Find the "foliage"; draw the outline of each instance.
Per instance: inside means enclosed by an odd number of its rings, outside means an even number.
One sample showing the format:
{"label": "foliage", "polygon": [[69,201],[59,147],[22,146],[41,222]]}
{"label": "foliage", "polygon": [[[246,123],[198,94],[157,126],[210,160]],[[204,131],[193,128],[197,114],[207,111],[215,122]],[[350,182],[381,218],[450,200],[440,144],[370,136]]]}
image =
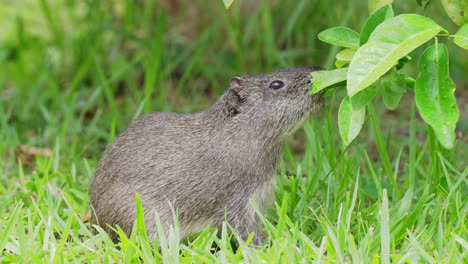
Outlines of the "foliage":
{"label": "foliage", "polygon": [[[340,132],[345,143],[349,144],[360,132],[355,130],[361,127],[364,121],[363,110],[372,100],[376,94],[376,85],[380,91],[384,105],[393,110],[397,107],[402,96],[409,90],[413,90],[413,80],[410,76],[400,73],[405,64],[409,61],[408,54],[432,38],[442,31],[446,31],[432,20],[424,16],[413,14],[404,14],[394,17],[394,13],[391,5],[384,5],[372,13],[364,24],[361,34],[343,34],[351,29],[341,27],[334,27],[321,32],[318,37],[322,41],[335,45],[347,48],[337,54],[336,66],[341,69],[329,71],[325,73],[313,73],[314,85],[312,92],[316,93],[328,86],[344,81],[341,79],[337,80],[336,76],[347,70],[346,85],[348,96],[343,101],[338,117]],[[446,148],[453,148],[455,140],[455,126],[459,118],[459,111],[455,102],[454,91],[455,87],[449,76],[448,63],[448,50],[437,43],[427,48],[425,54],[432,54],[421,58],[419,65],[420,75],[414,83],[416,104],[423,118],[434,130],[440,143]],[[464,40],[468,36],[464,25],[454,36],[454,40],[457,45],[464,47]],[[341,67],[349,63],[348,69]],[[359,39],[359,47],[354,45]],[[345,51],[349,56],[342,56]],[[360,118],[353,118],[358,114]]]}
{"label": "foliage", "polygon": [[459,113],[454,96],[455,85],[449,76],[448,65],[448,49],[442,44],[430,46],[422,55],[419,63],[420,73],[417,79],[414,86],[416,104],[423,118],[434,130],[438,139],[444,146],[453,147],[454,137],[455,125],[459,117]]}

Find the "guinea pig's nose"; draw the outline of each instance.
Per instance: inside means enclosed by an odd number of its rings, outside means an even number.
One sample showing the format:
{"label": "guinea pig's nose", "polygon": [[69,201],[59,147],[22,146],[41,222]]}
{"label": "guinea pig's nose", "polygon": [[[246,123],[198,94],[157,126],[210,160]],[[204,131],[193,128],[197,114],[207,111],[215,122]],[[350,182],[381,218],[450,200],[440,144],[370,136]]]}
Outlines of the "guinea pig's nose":
{"label": "guinea pig's nose", "polygon": [[307,67],[306,68],[306,69],[312,72],[313,71],[315,71],[326,70],[326,69],[320,66],[309,66]]}

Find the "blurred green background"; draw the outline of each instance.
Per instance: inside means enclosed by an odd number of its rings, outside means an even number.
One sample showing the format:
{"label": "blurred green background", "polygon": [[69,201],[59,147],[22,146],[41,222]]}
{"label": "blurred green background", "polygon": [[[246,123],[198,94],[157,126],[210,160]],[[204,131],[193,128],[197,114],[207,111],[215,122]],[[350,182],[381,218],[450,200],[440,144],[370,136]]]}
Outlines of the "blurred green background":
{"label": "blurred green background", "polygon": [[[3,1],[0,7],[0,105],[4,120],[13,125],[17,135],[10,140],[24,143],[49,145],[55,143],[55,137],[65,135],[72,143],[91,135],[90,139],[82,143],[83,154],[95,155],[96,142],[105,142],[111,123],[120,131],[136,113],[156,111],[174,111],[189,112],[203,109],[225,90],[228,78],[241,74],[255,74],[292,66],[317,65],[333,68],[334,55],[337,50],[317,40],[316,34],[329,27],[343,25],[359,31],[367,15],[367,1],[236,1],[227,12],[220,1],[124,1],[23,0],[19,1]],[[468,61],[466,52],[449,43],[452,77],[457,85],[462,108],[466,95]],[[395,1],[396,14],[407,11],[424,13],[452,32],[456,29],[444,12],[438,1],[433,1],[427,11],[417,6],[415,1]]]}

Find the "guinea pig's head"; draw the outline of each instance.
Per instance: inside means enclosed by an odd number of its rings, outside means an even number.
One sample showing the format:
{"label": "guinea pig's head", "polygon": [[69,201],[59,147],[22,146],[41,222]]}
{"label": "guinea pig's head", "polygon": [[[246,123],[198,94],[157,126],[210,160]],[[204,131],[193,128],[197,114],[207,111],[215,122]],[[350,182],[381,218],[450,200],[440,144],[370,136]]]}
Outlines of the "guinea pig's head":
{"label": "guinea pig's head", "polygon": [[277,127],[280,134],[294,131],[311,114],[322,108],[324,101],[320,94],[310,94],[312,84],[311,79],[311,71],[322,70],[322,67],[313,67],[296,68],[281,70],[261,75],[251,76],[242,76],[231,78],[229,85],[229,89],[226,94],[227,103],[234,118],[250,121],[259,125],[265,125],[273,127]]}

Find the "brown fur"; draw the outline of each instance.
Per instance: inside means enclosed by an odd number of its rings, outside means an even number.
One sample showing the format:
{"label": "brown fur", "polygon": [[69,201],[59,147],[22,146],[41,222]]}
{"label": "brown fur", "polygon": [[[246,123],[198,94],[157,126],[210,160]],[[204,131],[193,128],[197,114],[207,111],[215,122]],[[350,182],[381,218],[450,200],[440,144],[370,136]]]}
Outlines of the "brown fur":
{"label": "brown fur", "polygon": [[[261,210],[272,203],[276,172],[282,153],[282,145],[286,136],[299,127],[308,116],[322,106],[323,101],[320,95],[310,95],[310,72],[319,68],[306,68],[288,69],[262,75],[236,77],[231,79],[229,88],[214,105],[202,112],[192,114],[156,113],[142,116],[123,132],[106,151],[95,173],[95,178],[89,190],[94,215],[93,222],[100,224],[115,240],[117,235],[107,227],[119,225],[128,235],[132,229],[135,217],[135,193],[139,192],[145,212],[145,221],[150,238],[156,235],[155,212],[157,212],[166,231],[174,222],[172,208],[177,209],[180,225],[181,238],[210,226],[219,228],[226,219],[245,240],[252,231],[254,235],[254,243],[261,244],[261,224],[250,202],[254,200]],[[268,86],[275,80],[282,80],[286,86],[276,91]]]}

